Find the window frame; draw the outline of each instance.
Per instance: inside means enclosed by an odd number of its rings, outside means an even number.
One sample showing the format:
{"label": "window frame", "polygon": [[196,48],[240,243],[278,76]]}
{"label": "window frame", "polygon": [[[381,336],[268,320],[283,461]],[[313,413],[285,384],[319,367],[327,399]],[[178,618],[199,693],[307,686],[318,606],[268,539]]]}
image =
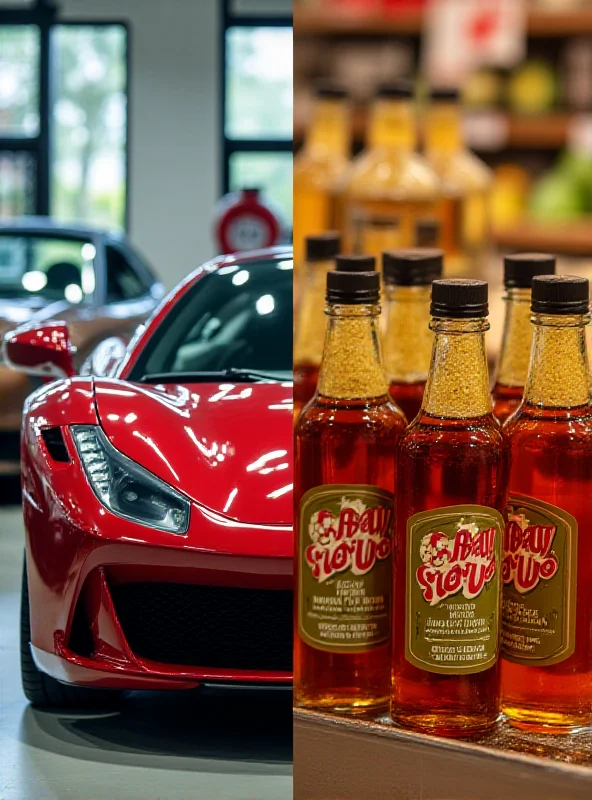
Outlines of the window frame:
{"label": "window frame", "polygon": [[[124,152],[124,181],[126,188],[123,224],[123,231],[129,231],[130,185],[130,141],[131,30],[127,21],[119,19],[90,19],[61,18],[57,7],[52,4],[52,0],[37,0],[30,8],[0,6],[0,27],[36,26],[39,30],[39,129],[36,137],[0,136],[0,151],[14,154],[22,152],[33,154],[36,165],[34,215],[51,217],[52,113],[53,99],[52,84],[53,78],[51,44],[52,29],[56,27],[107,27],[118,26],[125,30],[126,37],[125,58],[126,76],[124,90],[126,98],[126,138]],[[87,223],[82,219],[81,224]]]}
{"label": "window frame", "polygon": [[235,14],[231,12],[231,0],[222,0],[221,7],[221,82],[220,105],[220,126],[222,146],[221,181],[221,193],[226,195],[230,190],[230,164],[231,156],[236,153],[260,153],[264,154],[293,153],[293,136],[289,139],[233,139],[228,137],[226,133],[227,41],[227,32],[229,28],[240,27],[278,28],[293,27],[293,15]]}

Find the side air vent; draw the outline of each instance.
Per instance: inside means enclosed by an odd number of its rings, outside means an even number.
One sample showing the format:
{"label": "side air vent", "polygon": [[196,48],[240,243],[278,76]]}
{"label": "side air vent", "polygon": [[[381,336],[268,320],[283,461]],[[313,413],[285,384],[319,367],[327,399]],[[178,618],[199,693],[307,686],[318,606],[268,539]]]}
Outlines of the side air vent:
{"label": "side air vent", "polygon": [[69,462],[70,458],[67,451],[61,428],[59,427],[55,427],[40,431],[48,452],[53,460],[59,462]]}

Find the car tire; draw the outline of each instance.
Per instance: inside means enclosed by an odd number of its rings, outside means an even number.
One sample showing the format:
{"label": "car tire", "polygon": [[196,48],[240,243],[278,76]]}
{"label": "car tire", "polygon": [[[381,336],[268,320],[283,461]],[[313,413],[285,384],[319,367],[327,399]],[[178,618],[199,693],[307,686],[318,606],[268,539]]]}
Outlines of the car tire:
{"label": "car tire", "polygon": [[95,689],[64,684],[40,671],[35,664],[30,650],[30,611],[26,562],[24,562],[23,567],[20,618],[20,654],[22,687],[27,700],[35,707],[42,709],[74,709],[79,710],[103,708],[113,708],[119,701],[121,693],[115,690]]}

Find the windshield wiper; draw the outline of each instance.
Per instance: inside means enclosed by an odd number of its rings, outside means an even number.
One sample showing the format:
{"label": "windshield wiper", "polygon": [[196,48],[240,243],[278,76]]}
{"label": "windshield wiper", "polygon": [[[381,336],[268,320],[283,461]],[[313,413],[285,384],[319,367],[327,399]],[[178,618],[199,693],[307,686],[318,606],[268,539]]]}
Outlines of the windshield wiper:
{"label": "windshield wiper", "polygon": [[284,377],[278,372],[268,372],[249,369],[230,368],[225,370],[211,371],[150,373],[141,378],[140,383],[170,383],[211,382],[219,380],[231,380],[235,382],[253,382],[266,381],[281,382],[292,379]]}

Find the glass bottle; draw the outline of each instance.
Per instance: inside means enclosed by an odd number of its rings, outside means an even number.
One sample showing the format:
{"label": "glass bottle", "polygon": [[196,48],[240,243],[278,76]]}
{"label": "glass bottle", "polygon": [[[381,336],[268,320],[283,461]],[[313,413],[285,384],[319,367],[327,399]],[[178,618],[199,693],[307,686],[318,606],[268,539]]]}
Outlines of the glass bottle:
{"label": "glass bottle", "polygon": [[[375,270],[375,260],[372,256],[352,255],[338,255],[334,252],[339,250],[339,234],[329,233],[307,238],[307,253],[310,259],[307,263],[312,268],[308,283],[308,289],[303,300],[302,307],[297,316],[297,322],[294,353],[294,411],[296,419],[304,405],[312,398],[316,390],[326,328],[326,318],[322,311],[324,307],[326,277],[329,270],[352,272],[370,272]],[[316,257],[324,259],[330,253],[334,253],[333,260],[324,260],[315,262]]]}
{"label": "glass bottle", "polygon": [[369,254],[378,259],[383,251],[399,248],[401,244],[401,238],[399,222],[398,218],[368,217],[364,216],[355,223],[354,253]]}
{"label": "glass bottle", "polygon": [[463,138],[459,96],[457,90],[433,89],[430,94],[430,105],[426,113],[424,125],[424,138],[426,158],[430,166],[439,178],[442,197],[441,216],[443,221],[441,245],[445,252],[447,268],[451,274],[478,274],[485,268],[489,241],[489,193],[492,182],[492,173],[486,165],[465,147]]}
{"label": "glass bottle", "polygon": [[432,248],[441,249],[441,221],[436,218],[421,218],[417,220],[415,230],[415,246],[419,248]]}
{"label": "glass bottle", "polygon": [[316,87],[312,117],[303,147],[294,160],[293,176],[294,206],[294,260],[297,274],[304,259],[306,237],[333,229],[337,223],[335,205],[336,191],[347,170],[349,164],[351,148],[351,110],[347,92],[336,86],[328,84]]}
{"label": "glass bottle", "polygon": [[356,227],[366,218],[379,217],[399,222],[400,247],[413,247],[415,236],[415,224],[418,217],[433,216],[437,211],[437,204],[440,197],[437,177],[422,156],[415,152],[417,144],[416,117],[411,84],[397,83],[381,86],[371,110],[366,149],[353,160],[346,182],[344,198],[345,212],[345,244],[348,251],[354,248]]}
{"label": "glass bottle", "polygon": [[415,418],[420,409],[430,364],[433,341],[433,335],[429,327],[430,315],[430,289],[432,281],[441,277],[443,264],[442,251],[430,249],[410,249],[383,253],[383,282],[386,299],[385,310],[385,331],[383,337],[383,351],[391,397],[402,410],[409,421]]}
{"label": "glass bottle", "polygon": [[536,275],[555,274],[555,260],[553,256],[543,254],[527,253],[507,256],[504,260],[504,279],[506,310],[504,333],[493,392],[494,406],[494,414],[501,424],[514,412],[521,402],[530,359],[533,327],[531,323],[531,288],[532,280]]}
{"label": "glass bottle", "polygon": [[592,722],[592,524],[590,516],[590,498],[592,494],[592,414],[584,327],[589,321],[589,286],[586,278],[547,275],[532,279],[532,307],[534,330],[531,360],[522,404],[504,427],[511,458],[503,567],[502,708],[513,725],[537,731],[563,733]]}
{"label": "glass bottle", "polygon": [[397,516],[394,554],[395,565],[392,716],[399,725],[420,731],[455,737],[476,735],[492,727],[499,715],[499,649],[501,585],[501,554],[506,496],[506,456],[502,433],[493,416],[484,339],[488,324],[488,287],[480,280],[442,279],[432,283],[431,324],[434,335],[432,359],[421,411],[401,437],[398,450],[396,504]]}
{"label": "glass bottle", "polygon": [[305,282],[298,300],[295,315],[294,360],[294,412],[296,419],[303,405],[311,399],[315,392],[325,336],[326,322],[323,312],[327,274],[335,265],[335,259],[341,250],[340,235],[334,231],[307,237],[305,242],[306,248]]}
{"label": "glass bottle", "polygon": [[303,412],[296,427],[295,466],[295,582],[296,590],[294,646],[294,700],[296,707],[357,714],[387,709],[390,686],[393,496],[395,485],[395,449],[406,420],[390,401],[378,334],[380,281],[379,273],[334,272],[327,273],[327,330],[317,394]]}

